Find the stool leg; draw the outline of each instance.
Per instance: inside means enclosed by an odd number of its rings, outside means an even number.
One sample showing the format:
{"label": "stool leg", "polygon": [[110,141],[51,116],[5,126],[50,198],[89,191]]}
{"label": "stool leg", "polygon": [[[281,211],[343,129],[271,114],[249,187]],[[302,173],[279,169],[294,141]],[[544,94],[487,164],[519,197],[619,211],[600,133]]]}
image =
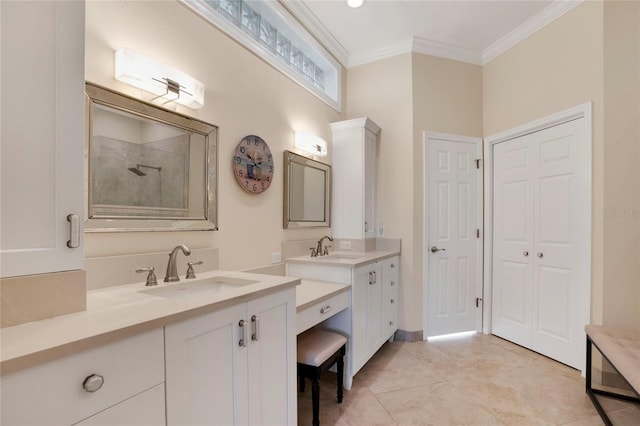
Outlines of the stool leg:
{"label": "stool leg", "polygon": [[313,413],[312,426],[319,426],[319,384],[317,376],[312,382],[312,409]]}
{"label": "stool leg", "polygon": [[303,393],[304,393],[305,389],[305,381],[304,376],[300,375],[299,378],[299,382],[300,392]]}
{"label": "stool leg", "polygon": [[340,356],[337,361],[337,399],[338,403],[342,403],[343,397],[343,379],[344,361],[343,356]]}

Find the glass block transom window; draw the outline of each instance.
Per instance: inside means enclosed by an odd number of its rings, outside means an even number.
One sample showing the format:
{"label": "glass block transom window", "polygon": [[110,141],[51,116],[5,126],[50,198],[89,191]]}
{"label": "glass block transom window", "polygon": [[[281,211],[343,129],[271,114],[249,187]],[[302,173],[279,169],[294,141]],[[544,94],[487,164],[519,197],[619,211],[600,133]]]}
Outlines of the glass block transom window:
{"label": "glass block transom window", "polygon": [[332,106],[340,112],[340,73],[338,64],[277,1],[253,0],[182,0],[189,6],[219,28],[226,32],[238,41]]}

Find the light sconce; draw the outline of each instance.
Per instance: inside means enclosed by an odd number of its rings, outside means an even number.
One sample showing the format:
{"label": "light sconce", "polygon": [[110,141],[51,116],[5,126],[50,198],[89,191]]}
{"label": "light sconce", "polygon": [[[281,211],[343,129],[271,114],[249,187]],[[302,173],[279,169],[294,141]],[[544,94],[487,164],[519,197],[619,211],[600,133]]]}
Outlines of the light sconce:
{"label": "light sconce", "polygon": [[166,103],[173,101],[190,108],[197,109],[204,106],[204,84],[185,73],[153,59],[126,48],[121,48],[115,51],[115,79],[155,95],[154,100],[160,98],[166,99]]}
{"label": "light sconce", "polygon": [[364,0],[347,0],[347,5],[352,8],[357,8],[361,7],[364,3]]}
{"label": "light sconce", "polygon": [[295,138],[294,143],[295,147],[311,154],[319,156],[327,156],[327,142],[323,139],[317,136],[308,133],[302,132],[295,132]]}

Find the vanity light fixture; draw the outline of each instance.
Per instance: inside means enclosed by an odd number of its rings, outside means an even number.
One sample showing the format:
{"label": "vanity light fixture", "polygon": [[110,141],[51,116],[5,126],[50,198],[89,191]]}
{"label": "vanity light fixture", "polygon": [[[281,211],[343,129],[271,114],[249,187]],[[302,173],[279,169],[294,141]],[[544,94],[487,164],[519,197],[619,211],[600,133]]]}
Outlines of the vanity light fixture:
{"label": "vanity light fixture", "polygon": [[304,132],[297,132],[296,130],[295,135],[294,143],[295,147],[300,149],[311,154],[319,156],[327,156],[327,142],[323,139],[317,136]]}
{"label": "vanity light fixture", "polygon": [[196,79],[181,71],[127,48],[121,48],[115,51],[115,79],[148,92],[157,96],[154,100],[162,97],[168,102],[175,102],[193,109],[204,107],[204,84]]}
{"label": "vanity light fixture", "polygon": [[357,8],[361,7],[364,3],[364,0],[347,0],[347,5],[352,8]]}

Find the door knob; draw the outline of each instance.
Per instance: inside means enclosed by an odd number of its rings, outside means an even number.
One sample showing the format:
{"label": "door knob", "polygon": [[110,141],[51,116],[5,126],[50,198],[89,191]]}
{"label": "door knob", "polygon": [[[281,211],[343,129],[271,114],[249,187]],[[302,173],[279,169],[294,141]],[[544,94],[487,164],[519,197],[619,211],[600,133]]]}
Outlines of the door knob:
{"label": "door knob", "polygon": [[432,246],[430,250],[433,253],[435,253],[439,251],[446,251],[446,249],[442,248],[442,249],[435,246]]}

